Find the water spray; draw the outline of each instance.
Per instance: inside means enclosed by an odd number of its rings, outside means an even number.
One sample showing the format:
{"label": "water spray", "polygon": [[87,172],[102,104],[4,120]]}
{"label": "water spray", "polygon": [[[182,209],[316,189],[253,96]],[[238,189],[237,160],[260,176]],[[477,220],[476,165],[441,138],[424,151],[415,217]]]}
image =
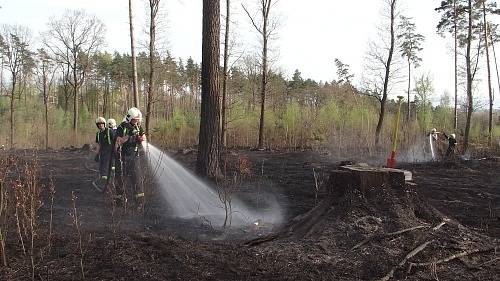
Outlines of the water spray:
{"label": "water spray", "polygon": [[435,161],[436,159],[434,149],[433,134],[429,134],[429,143],[431,151],[432,160]]}
{"label": "water spray", "polygon": [[[142,145],[147,147],[146,155],[155,179],[161,190],[162,195],[168,204],[169,208],[169,214],[175,217],[186,219],[194,219],[198,218],[209,221],[213,225],[222,226],[226,217],[226,210],[219,196],[218,192],[202,181],[165,153],[153,145],[149,143]],[[258,226],[263,223],[278,224],[282,222],[282,212],[277,202],[272,197],[268,196],[267,208],[264,210],[256,210],[245,204],[233,195],[231,199],[230,220],[232,226],[247,226],[254,225]]]}

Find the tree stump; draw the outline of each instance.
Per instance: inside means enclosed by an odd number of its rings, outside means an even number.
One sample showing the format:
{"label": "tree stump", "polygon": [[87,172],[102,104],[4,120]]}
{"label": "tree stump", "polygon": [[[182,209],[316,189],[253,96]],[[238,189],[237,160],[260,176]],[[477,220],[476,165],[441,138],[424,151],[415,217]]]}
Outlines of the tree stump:
{"label": "tree stump", "polygon": [[362,165],[345,165],[336,170],[331,171],[327,186],[326,195],[320,203],[309,211],[290,220],[279,232],[266,237],[256,239],[248,242],[247,245],[255,245],[279,238],[294,238],[299,239],[308,236],[317,231],[324,220],[344,220],[347,216],[358,215],[384,218],[384,222],[389,229],[406,228],[420,218],[433,222],[442,220],[442,214],[421,200],[415,190],[415,186],[405,182],[411,180],[412,174],[408,171]]}
{"label": "tree stump", "polygon": [[386,168],[364,166],[346,165],[340,167],[340,170],[335,170],[331,172],[328,182],[328,193],[336,197],[340,197],[346,194],[347,191],[357,189],[362,194],[368,196],[374,196],[388,189],[396,189],[401,190],[404,188],[406,180],[411,180],[411,172],[402,170]]}

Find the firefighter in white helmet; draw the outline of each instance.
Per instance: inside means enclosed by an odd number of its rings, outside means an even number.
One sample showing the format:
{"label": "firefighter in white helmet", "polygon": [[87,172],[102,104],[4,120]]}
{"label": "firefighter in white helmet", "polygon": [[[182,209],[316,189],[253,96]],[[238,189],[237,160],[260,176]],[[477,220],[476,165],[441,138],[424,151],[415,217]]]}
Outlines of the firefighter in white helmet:
{"label": "firefighter in white helmet", "polygon": [[437,131],[434,127],[431,131],[430,135],[431,135],[434,140],[438,140],[438,136],[439,132],[437,132]]}
{"label": "firefighter in white helmet", "polygon": [[111,118],[107,120],[107,127],[115,131],[116,131],[117,127],[116,120],[112,118]]}
{"label": "firefighter in white helmet", "polygon": [[449,158],[451,155],[455,153],[456,146],[457,144],[456,135],[453,133],[449,135],[449,136],[444,133],[443,134],[448,141],[448,147],[445,156],[445,160]]}
{"label": "firefighter in white helmet", "polygon": [[429,140],[430,147],[432,159],[433,161],[437,161],[442,155],[442,151],[440,147],[439,136],[439,134],[443,134],[442,133],[437,131],[436,128],[432,128],[431,132],[429,134],[430,139]]}
{"label": "firefighter in white helmet", "polygon": [[102,117],[98,117],[95,122],[98,129],[96,136],[97,152],[96,159],[99,163],[99,178],[98,182],[94,186],[100,191],[104,191],[108,178],[109,164],[111,160],[111,156],[113,152],[113,147],[114,135],[113,131],[106,126],[106,120]]}
{"label": "firefighter in white helmet", "polygon": [[[109,118],[107,121],[107,127],[110,131],[111,130],[113,137],[113,146],[115,145],[116,141],[116,135],[117,127],[116,120],[112,118]],[[112,159],[110,159],[109,168],[110,166],[111,171],[110,176],[114,176],[115,169],[116,163],[115,163],[117,158],[116,155],[116,153],[112,153]],[[114,149],[113,152],[115,151]]]}
{"label": "firefighter in white helmet", "polygon": [[144,195],[140,181],[139,159],[142,142],[146,141],[145,133],[141,125],[142,119],[142,114],[140,110],[132,106],[128,111],[122,123],[118,127],[116,131],[116,146],[119,163],[116,168],[119,189],[118,187],[117,194],[123,194],[125,176],[129,178],[134,192],[134,198],[137,199],[144,197]]}

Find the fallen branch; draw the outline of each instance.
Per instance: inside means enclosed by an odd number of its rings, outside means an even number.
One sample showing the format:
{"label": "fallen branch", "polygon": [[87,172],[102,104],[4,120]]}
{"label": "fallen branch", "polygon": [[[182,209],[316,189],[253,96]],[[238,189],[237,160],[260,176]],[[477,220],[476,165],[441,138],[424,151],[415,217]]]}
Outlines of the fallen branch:
{"label": "fallen branch", "polygon": [[395,270],[401,267],[411,258],[426,248],[433,240],[431,240],[425,242],[414,249],[410,252],[395,266],[383,277],[377,280],[382,281],[387,281],[391,279],[394,275]]}
{"label": "fallen branch", "polygon": [[463,257],[469,255],[482,252],[487,252],[492,251],[496,249],[496,247],[489,247],[491,248],[486,248],[480,249],[478,248],[466,251],[460,252],[439,260],[430,262],[414,263],[410,263],[411,266],[421,267],[426,266],[433,264],[439,264],[448,262],[455,259]]}
{"label": "fallen branch", "polygon": [[276,239],[280,236],[280,233],[273,233],[275,234],[268,235],[264,237],[256,239],[254,239],[243,244],[245,245],[243,246],[252,247],[263,243],[272,241]]}
{"label": "fallen branch", "polygon": [[[430,240],[425,242],[407,254],[399,264],[393,267],[389,273],[380,279],[377,279],[381,281],[386,281],[393,277],[395,270],[401,267],[405,264],[406,264],[409,259],[426,248],[428,244],[435,240],[432,239]],[[447,218],[443,218],[442,222],[432,228],[432,231],[435,231],[439,229],[448,222],[451,221]],[[433,264],[437,264],[439,263],[433,262],[429,262],[428,265]],[[416,263],[410,263],[410,270],[411,268]],[[455,257],[456,258],[459,256]]]}
{"label": "fallen branch", "polygon": [[437,225],[433,228],[431,229],[434,231],[438,230],[444,225],[448,222],[451,221],[447,218],[443,218],[443,221],[439,224]]}
{"label": "fallen branch", "polygon": [[500,257],[495,257],[497,258],[494,258],[479,265],[478,266],[478,267],[482,267],[490,264],[495,262],[496,261],[500,259]]}
{"label": "fallen branch", "polygon": [[371,241],[376,240],[380,240],[393,237],[396,236],[415,230],[423,228],[427,228],[430,226],[426,225],[420,225],[418,226],[413,227],[405,229],[404,229],[394,232],[382,234],[377,234],[369,237],[357,244],[350,249],[351,251],[356,249],[366,244]]}

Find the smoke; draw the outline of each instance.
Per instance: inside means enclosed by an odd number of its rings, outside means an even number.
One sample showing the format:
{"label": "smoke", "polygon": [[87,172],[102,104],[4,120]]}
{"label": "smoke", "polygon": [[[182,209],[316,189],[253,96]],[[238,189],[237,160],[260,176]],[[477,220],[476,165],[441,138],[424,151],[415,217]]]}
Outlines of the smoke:
{"label": "smoke", "polygon": [[435,149],[431,147],[431,138],[427,139],[426,137],[416,138],[414,143],[407,148],[397,152],[397,158],[398,162],[414,163],[419,162],[427,162],[433,160],[432,153],[433,149]]}

